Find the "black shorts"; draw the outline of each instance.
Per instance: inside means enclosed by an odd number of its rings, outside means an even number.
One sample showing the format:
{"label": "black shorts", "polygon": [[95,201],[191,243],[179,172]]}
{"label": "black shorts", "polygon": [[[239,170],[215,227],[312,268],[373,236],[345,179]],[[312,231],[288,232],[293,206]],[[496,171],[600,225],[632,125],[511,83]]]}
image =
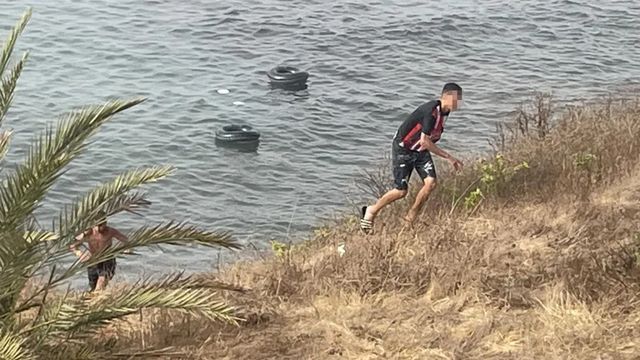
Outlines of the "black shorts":
{"label": "black shorts", "polygon": [[423,181],[427,177],[436,178],[436,170],[431,155],[428,151],[420,152],[410,151],[400,147],[394,140],[392,147],[392,168],[395,188],[399,190],[407,190],[411,174],[414,168]]}
{"label": "black shorts", "polygon": [[116,262],[115,258],[111,258],[113,259],[106,260],[95,265],[91,266],[87,268],[88,274],[89,283],[91,291],[95,290],[97,283],[98,278],[101,276],[105,276],[106,279],[111,280],[115,273],[116,266]]}

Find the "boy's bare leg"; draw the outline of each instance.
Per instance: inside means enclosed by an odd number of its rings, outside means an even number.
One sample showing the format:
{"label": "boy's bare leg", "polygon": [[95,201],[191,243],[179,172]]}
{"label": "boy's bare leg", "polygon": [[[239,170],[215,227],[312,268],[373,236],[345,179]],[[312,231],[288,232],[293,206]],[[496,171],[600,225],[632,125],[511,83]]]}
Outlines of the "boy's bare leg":
{"label": "boy's bare leg", "polygon": [[365,233],[369,233],[373,227],[373,220],[382,209],[393,202],[398,200],[406,196],[408,190],[392,189],[379,198],[374,205],[364,207],[362,217],[360,223],[360,227]]}
{"label": "boy's bare leg", "polygon": [[105,289],[108,283],[108,279],[104,275],[100,275],[98,278],[96,285],[95,291],[101,291]]}
{"label": "boy's bare leg", "polygon": [[423,186],[418,193],[414,202],[404,219],[411,227],[415,219],[423,207],[430,194],[436,186],[436,179],[432,177],[428,177],[424,179]]}
{"label": "boy's bare leg", "polygon": [[396,201],[405,197],[407,193],[407,190],[392,189],[386,193],[379,199],[377,200],[375,204],[367,207],[367,210],[365,215],[365,219],[369,220],[373,220],[382,209],[388,205]]}

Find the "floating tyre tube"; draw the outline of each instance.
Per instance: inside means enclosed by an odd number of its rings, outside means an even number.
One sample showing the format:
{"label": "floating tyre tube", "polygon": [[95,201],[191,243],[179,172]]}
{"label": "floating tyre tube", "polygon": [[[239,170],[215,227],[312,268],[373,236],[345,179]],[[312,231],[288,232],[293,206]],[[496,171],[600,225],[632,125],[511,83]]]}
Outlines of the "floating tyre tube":
{"label": "floating tyre tube", "polygon": [[217,130],[215,136],[216,143],[223,145],[239,146],[255,144],[259,142],[260,133],[248,125],[227,125]]}
{"label": "floating tyre tube", "polygon": [[309,73],[290,66],[279,66],[270,70],[267,74],[269,78],[272,87],[280,88],[293,89],[302,89],[306,88],[306,83],[309,76]]}

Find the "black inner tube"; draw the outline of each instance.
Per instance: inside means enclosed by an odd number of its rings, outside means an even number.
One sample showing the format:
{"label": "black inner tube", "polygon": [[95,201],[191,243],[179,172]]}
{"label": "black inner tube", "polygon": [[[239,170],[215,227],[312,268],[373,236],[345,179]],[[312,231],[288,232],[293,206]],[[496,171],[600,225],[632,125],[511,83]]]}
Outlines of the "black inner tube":
{"label": "black inner tube", "polygon": [[253,130],[251,126],[247,125],[227,125],[224,126],[216,132],[216,140],[224,142],[236,142],[257,141],[260,136],[260,132]]}
{"label": "black inner tube", "polygon": [[267,74],[272,84],[281,84],[300,83],[304,83],[307,81],[309,74],[303,71],[299,71],[297,68],[291,67],[279,66],[275,68],[270,70]]}

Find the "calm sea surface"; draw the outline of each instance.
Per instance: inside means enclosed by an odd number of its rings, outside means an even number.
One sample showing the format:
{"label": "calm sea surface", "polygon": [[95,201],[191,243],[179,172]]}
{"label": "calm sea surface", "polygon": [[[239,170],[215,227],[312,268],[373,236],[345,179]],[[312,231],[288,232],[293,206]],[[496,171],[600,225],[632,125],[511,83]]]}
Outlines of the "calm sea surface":
{"label": "calm sea surface", "polygon": [[[0,27],[2,38],[29,5],[35,13],[17,49],[31,53],[20,83],[14,105],[3,127],[16,130],[9,165],[21,159],[32,136],[62,113],[74,107],[116,97],[146,96],[150,100],[110,121],[94,139],[92,146],[57,184],[39,212],[45,225],[58,208],[102,181],[128,169],[144,165],[173,164],[178,168],[174,176],[148,188],[153,205],[144,217],[116,216],[112,224],[124,231],[163,219],[184,220],[214,229],[231,230],[239,240],[259,248],[269,247],[269,239],[300,238],[322,219],[349,210],[358,194],[354,185],[361,171],[380,161],[399,122],[420,103],[435,96],[445,81],[459,81],[465,92],[464,108],[450,117],[441,145],[459,155],[484,152],[497,122],[504,121],[510,110],[536,90],[552,92],[563,101],[590,99],[640,84],[640,3],[636,0],[576,1],[376,1],[262,0],[254,1],[37,0],[25,1],[1,0]],[[145,256],[121,259],[119,277],[180,269],[209,270],[218,263],[217,251],[190,248],[170,249],[166,252],[146,251]],[[228,123],[248,123],[263,133],[258,153],[243,153],[214,146],[214,130]],[[309,89],[294,93],[269,89],[265,72],[279,64],[291,64],[310,72]]]}

